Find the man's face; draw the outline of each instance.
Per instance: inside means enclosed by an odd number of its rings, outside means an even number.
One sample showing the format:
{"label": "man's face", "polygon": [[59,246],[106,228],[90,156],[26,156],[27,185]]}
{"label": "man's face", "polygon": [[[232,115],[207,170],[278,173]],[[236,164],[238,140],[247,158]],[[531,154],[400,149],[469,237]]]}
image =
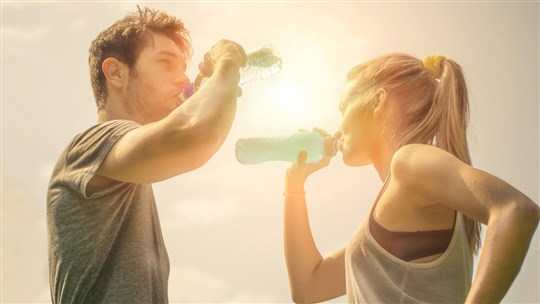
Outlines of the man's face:
{"label": "man's face", "polygon": [[184,58],[180,49],[173,40],[162,34],[153,33],[140,53],[135,65],[131,68],[128,82],[125,93],[125,101],[131,111],[135,111],[137,116],[141,117],[141,123],[147,123],[157,121],[165,117],[173,110],[182,103],[180,95],[185,87],[189,84],[189,80],[185,74],[186,70],[186,59]]}

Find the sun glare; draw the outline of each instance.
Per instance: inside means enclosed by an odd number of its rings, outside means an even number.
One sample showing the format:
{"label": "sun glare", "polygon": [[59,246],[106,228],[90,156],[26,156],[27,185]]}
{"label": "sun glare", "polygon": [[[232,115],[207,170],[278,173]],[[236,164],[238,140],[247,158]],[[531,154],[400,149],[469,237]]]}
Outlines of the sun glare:
{"label": "sun glare", "polygon": [[283,60],[283,69],[273,76],[245,86],[246,99],[253,100],[245,109],[249,111],[246,115],[250,120],[245,124],[250,126],[250,130],[246,132],[267,136],[286,134],[301,129],[311,129],[315,127],[332,130],[337,126],[339,118],[336,101],[339,97],[336,84],[339,80],[328,75],[334,75],[337,63],[333,60],[334,56],[325,51],[324,39],[316,35],[310,34],[303,34],[275,44],[279,47],[278,54]]}
{"label": "sun glare", "polygon": [[295,116],[303,111],[308,110],[304,108],[305,101],[307,98],[305,90],[300,86],[295,84],[289,83],[283,83],[280,87],[278,95],[278,99],[276,102],[276,108],[282,113],[286,115],[291,115],[291,114]]}

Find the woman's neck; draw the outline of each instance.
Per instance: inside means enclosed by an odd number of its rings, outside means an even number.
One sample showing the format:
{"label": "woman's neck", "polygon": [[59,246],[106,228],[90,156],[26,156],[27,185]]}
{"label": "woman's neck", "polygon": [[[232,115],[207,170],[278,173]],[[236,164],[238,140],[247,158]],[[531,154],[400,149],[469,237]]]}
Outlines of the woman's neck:
{"label": "woman's neck", "polygon": [[381,180],[381,181],[385,181],[389,175],[391,170],[391,164],[393,156],[397,149],[395,149],[393,145],[391,145],[390,141],[386,140],[381,140],[374,148],[371,154],[371,159],[376,170]]}

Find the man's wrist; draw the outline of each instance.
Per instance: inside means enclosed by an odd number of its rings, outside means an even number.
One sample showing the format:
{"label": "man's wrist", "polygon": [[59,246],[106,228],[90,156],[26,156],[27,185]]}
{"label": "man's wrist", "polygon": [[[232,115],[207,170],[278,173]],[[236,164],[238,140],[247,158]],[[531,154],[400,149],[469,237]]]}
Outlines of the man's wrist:
{"label": "man's wrist", "polygon": [[225,73],[233,72],[237,72],[239,75],[239,71],[241,66],[239,61],[231,57],[221,57],[215,64],[215,70],[217,70],[221,71]]}
{"label": "man's wrist", "polygon": [[232,59],[224,59],[219,60],[215,65],[213,75],[221,78],[224,84],[228,84],[232,85],[237,86],[240,80],[239,64]]}

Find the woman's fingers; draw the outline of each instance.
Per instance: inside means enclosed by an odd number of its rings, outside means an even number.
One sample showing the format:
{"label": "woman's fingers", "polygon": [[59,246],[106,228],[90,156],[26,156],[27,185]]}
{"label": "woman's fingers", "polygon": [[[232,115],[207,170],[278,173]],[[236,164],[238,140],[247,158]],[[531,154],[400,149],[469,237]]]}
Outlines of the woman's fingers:
{"label": "woman's fingers", "polygon": [[307,152],[305,151],[300,151],[297,158],[297,164],[301,164],[302,165],[306,164],[307,158]]}
{"label": "woman's fingers", "polygon": [[333,136],[331,135],[326,131],[320,128],[314,127],[313,130],[314,131],[326,137],[329,136]]}

